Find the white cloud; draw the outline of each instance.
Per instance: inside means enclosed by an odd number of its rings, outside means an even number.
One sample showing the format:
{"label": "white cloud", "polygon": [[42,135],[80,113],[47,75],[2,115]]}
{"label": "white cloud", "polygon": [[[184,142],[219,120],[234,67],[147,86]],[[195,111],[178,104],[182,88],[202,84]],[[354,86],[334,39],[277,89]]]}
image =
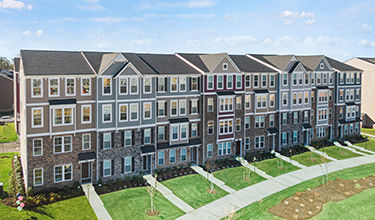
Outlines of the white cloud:
{"label": "white cloud", "polygon": [[231,45],[236,46],[247,44],[252,44],[257,42],[257,40],[253,37],[249,35],[241,35],[237,36],[225,37],[220,36],[215,39],[214,40],[215,43],[223,44],[227,44]]}
{"label": "white cloud", "polygon": [[283,20],[283,24],[286,26],[291,24],[294,23],[295,20],[300,19],[309,19],[304,23],[308,24],[312,24],[315,23],[316,20],[314,19],[315,15],[313,12],[304,12],[306,11],[299,12],[295,12],[287,10],[284,11],[280,13],[280,16]]}
{"label": "white cloud", "polygon": [[100,49],[111,49],[112,45],[113,44],[109,41],[99,41],[101,42],[97,43],[97,47]]}
{"label": "white cloud", "polygon": [[362,40],[357,44],[361,47],[367,48],[374,47],[375,47],[375,41],[371,41],[363,39],[364,40]]}
{"label": "white cloud", "polygon": [[304,12],[304,11],[300,13],[299,16],[301,18],[311,18],[315,16],[315,14],[311,12]]}
{"label": "white cloud", "polygon": [[314,24],[316,21],[316,19],[310,19],[305,22],[308,26],[309,25]]}
{"label": "white cloud", "polygon": [[30,30],[26,30],[22,32],[22,35],[24,36],[28,36],[32,33],[31,32]]}
{"label": "white cloud", "polygon": [[297,39],[293,37],[290,35],[287,35],[283,36],[275,40],[274,39],[274,44],[272,44],[276,47],[288,47],[292,45],[295,45],[297,43]]}
{"label": "white cloud", "polygon": [[202,42],[199,40],[194,39],[196,40],[187,40],[186,44],[190,46],[195,46],[200,44]]}
{"label": "white cloud", "polygon": [[283,22],[284,25],[287,26],[293,23],[295,21],[292,19],[285,19]]}
{"label": "white cloud", "polygon": [[287,10],[283,11],[280,15],[281,17],[286,18],[295,18],[299,16],[299,13],[298,12],[294,12]]}
{"label": "white cloud", "polygon": [[124,21],[141,21],[144,19],[140,17],[112,17],[108,16],[110,17],[101,17],[91,18],[90,20],[95,22],[104,23],[120,23]]}
{"label": "white cloud", "polygon": [[36,32],[36,36],[38,36],[38,37],[42,35],[43,34],[43,30],[37,30]]}
{"label": "white cloud", "polygon": [[322,36],[314,37],[308,36],[303,40],[303,44],[308,47],[314,48],[327,47],[332,47],[343,46],[344,44],[343,40],[339,38],[335,37]]}
{"label": "white cloud", "polygon": [[25,3],[21,1],[13,0],[4,0],[0,1],[0,7],[4,8],[15,9],[19,10],[25,7]]}
{"label": "white cloud", "polygon": [[83,4],[77,5],[75,7],[82,10],[89,11],[100,11],[105,9],[99,2],[99,0],[85,0],[83,1],[87,4]]}
{"label": "white cloud", "polygon": [[33,6],[31,5],[27,5],[27,8],[30,12],[32,10]]}
{"label": "white cloud", "polygon": [[373,30],[372,26],[371,26],[367,24],[359,24],[358,26],[359,30],[366,33],[370,33],[374,31]]}
{"label": "white cloud", "polygon": [[216,2],[212,0],[199,0],[201,1],[195,0],[188,0],[190,1],[181,2],[183,1],[171,2],[158,2],[158,5],[165,7],[177,7],[194,8],[201,8],[212,7],[216,5]]}
{"label": "white cloud", "polygon": [[149,39],[139,39],[135,40],[132,40],[131,42],[139,46],[146,46],[151,45],[152,41]]}
{"label": "white cloud", "polygon": [[267,46],[272,45],[272,40],[268,38],[265,38],[263,42],[265,43],[263,44]]}

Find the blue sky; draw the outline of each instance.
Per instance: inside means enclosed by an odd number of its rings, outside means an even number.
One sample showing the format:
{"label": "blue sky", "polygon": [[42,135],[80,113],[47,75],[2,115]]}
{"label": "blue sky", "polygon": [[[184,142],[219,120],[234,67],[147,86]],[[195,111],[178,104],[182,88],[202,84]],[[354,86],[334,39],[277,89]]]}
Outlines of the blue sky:
{"label": "blue sky", "polygon": [[20,49],[88,50],[163,53],[186,52],[227,52],[235,54],[255,53],[302,54],[325,54],[341,60],[346,60],[355,56],[375,56],[375,5],[372,0],[362,1],[328,0],[275,0],[271,1],[241,0],[224,1],[214,0],[187,0],[183,1],[171,0],[143,1],[85,0],[0,0],[0,56],[11,58],[19,54]]}

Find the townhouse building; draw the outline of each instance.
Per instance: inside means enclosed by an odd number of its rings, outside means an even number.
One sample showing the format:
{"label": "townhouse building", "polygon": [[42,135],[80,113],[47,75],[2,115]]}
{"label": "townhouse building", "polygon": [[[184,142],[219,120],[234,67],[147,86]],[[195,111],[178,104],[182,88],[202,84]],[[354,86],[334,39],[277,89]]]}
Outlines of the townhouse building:
{"label": "townhouse building", "polygon": [[225,53],[207,54],[178,53],[174,54],[154,54],[107,52],[49,51],[21,50],[19,62],[19,98],[16,102],[20,110],[19,130],[21,143],[21,157],[26,187],[30,186],[36,190],[48,187],[59,187],[77,182],[81,183],[114,180],[137,174],[151,173],[156,169],[167,167],[193,164],[202,165],[207,161],[244,155],[249,152],[277,151],[290,146],[305,145],[320,139],[340,139],[350,135],[359,134],[361,71],[340,62],[324,56],[262,55],[256,54],[234,55]]}

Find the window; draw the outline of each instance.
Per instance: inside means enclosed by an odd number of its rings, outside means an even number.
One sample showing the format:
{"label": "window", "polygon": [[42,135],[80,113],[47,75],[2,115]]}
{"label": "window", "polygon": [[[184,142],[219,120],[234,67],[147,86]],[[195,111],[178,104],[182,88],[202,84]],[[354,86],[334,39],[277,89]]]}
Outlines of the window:
{"label": "window", "polygon": [[269,85],[271,88],[275,87],[275,75],[274,74],[270,74],[269,77],[270,78],[269,81],[270,79]]}
{"label": "window", "polygon": [[66,136],[62,137],[54,137],[53,141],[54,145],[54,153],[56,154],[60,153],[71,152],[72,150],[72,136]]}
{"label": "window", "polygon": [[360,89],[356,89],[355,99],[358,100],[360,100]]}
{"label": "window", "polygon": [[150,119],[152,118],[151,114],[152,108],[151,103],[143,103],[143,119]]}
{"label": "window", "polygon": [[171,125],[172,135],[172,141],[175,141],[179,139],[179,126],[177,125]]}
{"label": "window", "polygon": [[223,75],[218,75],[217,78],[217,88],[219,89],[223,89]]}
{"label": "window", "polygon": [[223,143],[219,143],[218,146],[218,156],[229,155],[231,154],[231,142],[225,142]]}
{"label": "window", "polygon": [[50,78],[49,81],[49,95],[50,97],[54,97],[59,96],[59,79],[54,78]]}
{"label": "window", "polygon": [[289,105],[288,104],[288,93],[284,92],[283,94],[282,92],[282,102],[283,106]]}
{"label": "window", "polygon": [[164,165],[164,151],[160,151],[162,152],[158,152],[158,165]]}
{"label": "window", "polygon": [[207,144],[207,158],[211,158],[213,154],[213,144]]}
{"label": "window", "polygon": [[109,78],[103,78],[103,95],[111,95],[111,79]]}
{"label": "window", "polygon": [[329,117],[328,115],[329,119],[332,119],[332,108],[329,108]]}
{"label": "window", "polygon": [[309,102],[309,92],[304,92],[304,97],[305,101],[304,99],[305,104],[308,104]]}
{"label": "window", "polygon": [[162,141],[165,140],[165,126],[158,126],[158,141]]}
{"label": "window", "polygon": [[54,124],[55,126],[60,125],[71,125],[73,124],[72,115],[72,107],[66,107],[64,108],[54,108]]}
{"label": "window", "polygon": [[33,173],[34,175],[34,186],[39,186],[43,185],[43,168],[38,168],[34,169]]}
{"label": "window", "polygon": [[353,124],[350,124],[350,132],[351,134],[355,131],[354,130]]}
{"label": "window", "polygon": [[213,98],[208,98],[207,101],[207,111],[209,112],[213,112]]}
{"label": "window", "polygon": [[130,121],[134,121],[138,120],[138,103],[134,103],[130,104]]}
{"label": "window", "polygon": [[258,88],[259,86],[259,75],[254,75],[253,78],[253,86],[254,88]]}
{"label": "window", "polygon": [[128,92],[128,78],[120,78],[119,81],[119,85],[120,89],[119,91],[120,95],[125,94],[129,93]]}
{"label": "window", "polygon": [[236,87],[237,89],[242,88],[242,76],[241,75],[237,75],[236,78]]}
{"label": "window", "polygon": [[251,100],[250,102],[251,96],[249,95],[245,95],[245,107],[246,109],[250,109],[251,105]]}
{"label": "window", "polygon": [[312,90],[311,95],[311,103],[315,102],[314,101],[314,94],[315,94]]}
{"label": "window", "polygon": [[316,77],[316,81],[317,85],[320,85],[321,83],[321,76],[322,74],[321,73],[317,73]]}
{"label": "window", "polygon": [[180,89],[178,90],[182,91],[186,91],[186,77],[180,77],[179,79],[179,83]]}
{"label": "window", "polygon": [[267,106],[267,96],[266,94],[264,95],[258,95],[256,96],[257,102],[257,108],[266,108]]}
{"label": "window", "polygon": [[310,120],[313,121],[314,119],[314,111],[315,110],[311,109],[310,116]]}
{"label": "window", "polygon": [[169,149],[169,163],[175,163],[176,161],[176,153],[175,149],[171,149],[170,151]]}
{"label": "window", "polygon": [[[317,138],[325,137],[326,135],[326,128],[324,127],[317,127],[317,133],[316,134]],[[346,125],[345,125],[346,127],[348,126]]]}
{"label": "window", "polygon": [[329,73],[329,84],[332,84],[333,82],[333,78],[332,73]]}
{"label": "window", "polygon": [[73,78],[66,78],[65,81],[66,83],[65,88],[66,90],[65,89],[66,96],[75,96],[75,79]]}
{"label": "window", "polygon": [[319,109],[318,112],[318,120],[327,120],[328,113],[327,115],[327,109]]}
{"label": "window", "polygon": [[165,87],[166,81],[165,83],[166,79],[167,78],[158,78],[158,92],[165,92],[166,90],[166,85]]}
{"label": "window", "polygon": [[309,74],[307,73],[304,74],[305,81],[305,85],[308,85],[309,83]]}
{"label": "window", "polygon": [[112,161],[110,160],[104,160],[103,163],[103,176],[106,177],[111,176],[112,170],[111,171],[112,165]]}
{"label": "window", "polygon": [[318,95],[318,101],[321,102],[328,102],[328,90],[319,90]]}
{"label": "window", "polygon": [[311,74],[311,85],[314,86],[315,80],[315,74]]}
{"label": "window", "polygon": [[197,137],[198,135],[198,124],[196,123],[192,123],[191,126],[191,137]]}
{"label": "window", "polygon": [[111,133],[109,132],[107,133],[103,133],[103,149],[110,149],[111,147]]}
{"label": "window", "polygon": [[179,114],[182,115],[186,115],[186,100],[179,100]]}
{"label": "window", "polygon": [[288,143],[287,138],[287,133],[285,132],[283,133],[282,134],[282,145],[286,145]]}
{"label": "window", "polygon": [[236,131],[241,131],[241,120],[242,119],[238,118],[236,120]]}
{"label": "window", "polygon": [[297,112],[293,112],[293,123],[296,124],[298,123],[299,119],[298,115],[300,114]]}
{"label": "window", "polygon": [[293,85],[297,85],[297,75],[295,72],[293,75]]}
{"label": "window", "polygon": [[270,114],[269,117],[269,127],[274,127],[275,123],[274,124],[275,116],[272,114]]}
{"label": "window", "polygon": [[297,103],[297,93],[294,92],[293,95],[293,105],[296,105]]}
{"label": "window", "polygon": [[151,128],[148,128],[143,130],[144,132],[144,136],[143,134],[144,138],[143,143],[146,144],[150,144],[151,142]]}
{"label": "window", "polygon": [[124,173],[128,173],[132,172],[132,157],[125,157],[124,160]]}
{"label": "window", "polygon": [[34,128],[43,127],[43,108],[32,108],[32,127]]}
{"label": "window", "polygon": [[245,119],[245,129],[250,129],[250,117],[246,116]]}
{"label": "window", "polygon": [[226,120],[220,120],[219,125],[221,126],[219,126],[220,128],[219,133],[220,135],[225,134],[232,134],[233,132],[233,121],[232,119],[228,119]]}
{"label": "window", "polygon": [[69,165],[55,166],[54,169],[54,179],[55,183],[59,182],[68,181],[72,180],[72,166],[70,163]]}
{"label": "window", "polygon": [[255,137],[255,148],[257,149],[266,147],[265,146],[265,137],[263,136],[259,136]]}
{"label": "window", "polygon": [[158,101],[158,117],[164,117],[165,115],[165,110],[166,102],[164,101]]}
{"label": "window", "polygon": [[214,122],[212,121],[208,121],[207,128],[208,126],[208,132],[209,136],[211,134],[213,134],[214,130]]}
{"label": "window", "polygon": [[177,77],[171,77],[170,79],[171,83],[170,81],[171,87],[171,92],[177,92],[177,87],[178,81]]}
{"label": "window", "polygon": [[127,121],[128,119],[128,104],[120,104],[119,107],[120,110],[119,111],[120,115],[119,120],[120,118],[120,122]]}
{"label": "window", "polygon": [[42,97],[43,95],[43,83],[42,79],[32,79],[32,97]]}
{"label": "window", "polygon": [[82,150],[87,150],[91,149],[91,134],[89,133],[87,134],[83,134],[82,137]]}
{"label": "window", "polygon": [[196,99],[192,99],[191,102],[191,114],[198,114],[198,100]]}
{"label": "window", "polygon": [[285,73],[283,75],[283,86],[287,86],[288,84],[288,75],[289,74]]}
{"label": "window", "polygon": [[208,90],[212,90],[213,88],[214,78],[211,74],[210,76],[207,76],[207,88]]}
{"label": "window", "polygon": [[132,144],[132,131],[130,130],[126,130],[128,131],[124,131],[124,145],[125,147],[133,145]]}
{"label": "window", "polygon": [[269,97],[269,107],[275,107],[275,94],[270,94]]}
{"label": "window", "polygon": [[181,162],[186,161],[187,157],[187,149],[185,148],[181,148],[180,151],[180,160]]}
{"label": "window", "polygon": [[303,83],[303,74],[298,74],[299,84],[300,85],[304,84]]}
{"label": "window", "polygon": [[339,73],[339,82],[340,84],[344,84],[344,73]]}
{"label": "window", "polygon": [[91,105],[82,105],[82,114],[81,112],[82,116],[82,124],[91,123]]}
{"label": "window", "polygon": [[298,141],[298,132],[297,131],[293,131],[293,143],[297,143]]}
{"label": "window", "polygon": [[320,69],[324,69],[324,63],[320,63]]}
{"label": "window", "polygon": [[359,133],[359,123],[356,123],[355,126],[355,132],[358,133]]}
{"label": "window", "polygon": [[177,107],[178,103],[177,105],[177,100],[172,100],[171,103],[171,107],[170,105],[171,109],[170,114],[172,116],[177,116]]}
{"label": "window", "polygon": [[236,108],[237,110],[241,110],[242,106],[242,100],[240,96],[236,97]]}
{"label": "window", "polygon": [[81,95],[91,95],[91,87],[90,89],[91,82],[90,78],[81,78]]}
{"label": "window", "polygon": [[42,156],[43,154],[43,140],[40,138],[36,139],[33,139],[33,156]]}
{"label": "window", "polygon": [[245,150],[250,150],[250,138],[246,137],[248,138],[245,138]]}
{"label": "window", "polygon": [[187,139],[187,124],[181,124],[180,127],[180,139],[182,140]]}
{"label": "window", "polygon": [[138,78],[130,78],[130,94],[138,94]]}
{"label": "window", "polygon": [[102,105],[103,113],[103,123],[110,122],[112,121],[112,116],[111,118],[112,110],[112,105],[110,104],[106,105]]}
{"label": "window", "polygon": [[308,111],[304,111],[304,121],[305,123],[309,122],[309,113],[308,115],[309,112]]}
{"label": "window", "polygon": [[143,79],[144,85],[144,93],[151,93],[152,91],[152,83],[151,85],[152,81],[151,78],[145,78]]}
{"label": "window", "polygon": [[228,64],[227,63],[223,63],[222,66],[223,71],[224,70],[228,70]]}
{"label": "window", "polygon": [[265,125],[265,116],[255,116],[255,127],[258,128],[263,128]]}
{"label": "window", "polygon": [[343,107],[340,107],[339,110],[339,117],[341,120],[344,116]]}
{"label": "window", "polygon": [[284,112],[286,113],[282,113],[282,125],[286,125],[288,121],[288,113]]}
{"label": "window", "polygon": [[251,79],[250,75],[246,75],[245,78],[245,86],[246,88],[250,88],[251,86]]}
{"label": "window", "polygon": [[227,89],[232,89],[233,87],[233,75],[227,75]]}
{"label": "window", "polygon": [[347,135],[348,133],[348,125],[346,123],[344,126],[344,134]]}
{"label": "window", "polygon": [[197,91],[198,89],[198,77],[191,77],[191,82],[190,89],[193,91]]}
{"label": "window", "polygon": [[267,87],[267,75],[265,74],[260,75],[262,76],[262,85],[261,86],[262,88]]}
{"label": "window", "polygon": [[298,94],[298,104],[303,104],[303,94],[304,93],[300,92]]}

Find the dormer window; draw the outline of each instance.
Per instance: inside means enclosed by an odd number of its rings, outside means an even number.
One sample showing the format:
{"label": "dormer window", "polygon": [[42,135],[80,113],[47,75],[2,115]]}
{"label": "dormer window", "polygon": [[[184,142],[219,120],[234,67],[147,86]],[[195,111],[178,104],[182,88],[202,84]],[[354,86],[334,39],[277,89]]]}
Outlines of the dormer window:
{"label": "dormer window", "polygon": [[223,71],[224,70],[228,70],[228,64],[227,63],[223,63],[222,66]]}
{"label": "dormer window", "polygon": [[324,63],[320,63],[320,69],[324,69]]}

